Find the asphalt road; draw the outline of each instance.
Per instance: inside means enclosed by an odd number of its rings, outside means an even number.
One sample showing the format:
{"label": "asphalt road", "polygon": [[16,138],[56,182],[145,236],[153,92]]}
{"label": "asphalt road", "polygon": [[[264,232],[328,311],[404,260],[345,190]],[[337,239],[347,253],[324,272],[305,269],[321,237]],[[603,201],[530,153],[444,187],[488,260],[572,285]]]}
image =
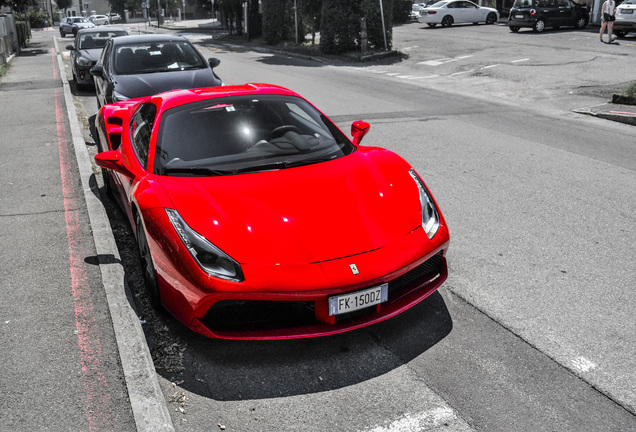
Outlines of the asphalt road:
{"label": "asphalt road", "polygon": [[[352,120],[365,119],[373,125],[363,144],[384,146],[401,154],[415,166],[434,193],[451,228],[450,275],[443,289],[419,306],[389,322],[339,336],[300,341],[244,343],[209,340],[190,333],[172,319],[147,307],[125,223],[111,202],[104,198],[131,291],[142,318],[163,394],[176,430],[298,431],[348,430],[367,431],[454,430],[563,430],[617,431],[636,430],[634,319],[634,233],[636,143],[632,127],[576,114],[573,109],[604,102],[611,90],[631,78],[616,75],[616,70],[631,70],[633,49],[627,42],[616,47],[598,44],[596,32],[547,32],[532,40],[531,34],[510,34],[505,26],[460,26],[428,32],[415,23],[395,29],[394,44],[411,55],[404,61],[379,65],[335,65],[219,42],[205,35],[189,34],[207,54],[222,59],[218,72],[227,83],[262,81],[287,86],[307,97],[347,131]],[[87,147],[92,153],[90,127],[95,95],[75,92]],[[571,73],[583,51],[594,52],[578,75]],[[517,65],[522,58],[533,58],[532,73]]]}

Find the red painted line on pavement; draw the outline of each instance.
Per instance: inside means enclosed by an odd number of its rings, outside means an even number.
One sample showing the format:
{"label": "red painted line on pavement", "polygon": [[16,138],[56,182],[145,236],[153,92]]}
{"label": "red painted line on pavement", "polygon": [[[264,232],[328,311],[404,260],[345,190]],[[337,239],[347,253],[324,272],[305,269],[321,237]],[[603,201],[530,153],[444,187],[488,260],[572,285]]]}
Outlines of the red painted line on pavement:
{"label": "red painted line on pavement", "polygon": [[56,55],[55,48],[52,48],[53,66],[53,76],[56,80],[58,77],[58,72],[56,60]]}
{"label": "red painted line on pavement", "polygon": [[78,211],[78,202],[69,161],[69,151],[59,90],[55,90],[55,95],[57,131],[59,150],[61,175],[70,262],[70,270],[72,294],[76,321],[76,327],[86,401],[86,405],[89,427],[89,431],[99,432],[113,429],[110,395],[103,367],[101,345],[93,312],[94,307],[87,275],[83,258],[84,254]]}
{"label": "red painted line on pavement", "polygon": [[610,113],[617,114],[618,114],[635,115],[636,117],[636,113],[629,112],[615,111],[610,111]]}

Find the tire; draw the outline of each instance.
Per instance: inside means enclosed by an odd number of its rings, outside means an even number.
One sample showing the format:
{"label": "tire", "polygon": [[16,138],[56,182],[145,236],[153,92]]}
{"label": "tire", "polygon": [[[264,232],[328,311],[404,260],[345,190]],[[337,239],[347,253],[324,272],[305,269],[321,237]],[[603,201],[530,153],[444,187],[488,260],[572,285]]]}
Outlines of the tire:
{"label": "tire", "polygon": [[497,16],[494,12],[490,12],[492,13],[489,13],[486,19],[486,24],[491,25],[496,23],[497,21]]}
{"label": "tire", "polygon": [[533,27],[533,31],[539,33],[544,31],[546,26],[545,21],[542,19],[538,19],[535,23]]}
{"label": "tire", "polygon": [[622,38],[626,36],[627,32],[622,30],[614,30],[613,33],[617,36]]}
{"label": "tire", "polygon": [[155,306],[160,306],[160,294],[158,284],[156,271],[153,264],[144,228],[138,213],[135,218],[136,224],[136,232],[140,261],[145,284],[147,289],[150,301]]}
{"label": "tire", "polygon": [[442,19],[441,26],[444,27],[449,27],[453,25],[454,21],[453,17],[449,15],[447,15]]}
{"label": "tire", "polygon": [[437,24],[435,23],[427,23],[428,26],[432,28],[436,27]]}
{"label": "tire", "polygon": [[588,19],[585,17],[579,17],[576,22],[576,28],[579,29],[584,29],[588,24]]}
{"label": "tire", "polygon": [[520,30],[520,27],[515,26],[511,26],[509,27],[511,31],[511,32],[516,33]]}
{"label": "tire", "polygon": [[62,38],[63,36],[63,39],[66,35],[66,33],[61,29],[60,28],[60,34]]}

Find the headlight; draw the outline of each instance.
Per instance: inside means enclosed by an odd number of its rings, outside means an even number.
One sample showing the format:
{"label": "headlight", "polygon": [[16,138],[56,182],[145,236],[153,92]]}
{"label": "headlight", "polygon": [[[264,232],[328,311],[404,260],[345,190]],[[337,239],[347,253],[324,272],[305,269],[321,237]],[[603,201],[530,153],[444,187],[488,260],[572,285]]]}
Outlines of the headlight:
{"label": "headlight", "polygon": [[81,66],[90,66],[92,62],[88,59],[84,57],[81,56],[77,58],[77,64]]}
{"label": "headlight", "polygon": [[113,102],[114,103],[130,99],[129,97],[115,91],[113,91],[113,96],[112,94]]}
{"label": "headlight", "polygon": [[409,173],[417,184],[419,192],[419,197],[421,206],[422,226],[429,239],[432,239],[438,231],[440,225],[439,214],[434,202],[426,187],[423,182],[412,168]]}
{"label": "headlight", "polygon": [[196,262],[204,271],[212,276],[228,280],[240,282],[245,280],[240,266],[237,262],[206,239],[188,226],[176,210],[170,209],[165,209],[168,216],[173,226],[184,244]]}

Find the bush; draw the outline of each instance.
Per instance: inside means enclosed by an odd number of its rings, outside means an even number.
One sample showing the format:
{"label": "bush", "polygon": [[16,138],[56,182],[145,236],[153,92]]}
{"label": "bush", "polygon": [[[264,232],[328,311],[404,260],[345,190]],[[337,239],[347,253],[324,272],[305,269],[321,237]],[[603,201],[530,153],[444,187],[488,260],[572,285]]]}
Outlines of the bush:
{"label": "bush", "polygon": [[[293,20],[293,10],[290,14],[290,7],[288,0],[279,0],[277,1],[263,1],[261,5],[262,6],[263,20],[262,28],[263,36],[266,42],[271,45],[279,44],[284,41],[290,40],[290,37],[294,35]],[[290,5],[293,6],[293,0]]]}
{"label": "bush", "polygon": [[404,23],[409,22],[412,9],[413,2],[410,0],[393,0],[393,23]]}
{"label": "bush", "polygon": [[323,0],[320,41],[320,49],[323,53],[332,54],[341,54],[346,52],[355,50],[359,44],[360,22],[361,12],[359,2],[348,0]]}
{"label": "bush", "polygon": [[46,27],[50,25],[49,20],[48,14],[47,14],[42,11],[30,11],[28,15],[29,19],[30,26],[33,28],[41,28]]}
{"label": "bush", "polygon": [[30,40],[31,34],[31,29],[29,23],[26,21],[16,21],[16,29],[18,38],[18,42],[19,46],[23,48],[27,46],[27,42]]}
{"label": "bush", "polygon": [[[380,4],[378,0],[362,0],[362,16],[366,17],[369,49],[378,49],[383,50],[385,46],[384,40],[382,16],[380,9]],[[382,7],[384,14],[384,28],[386,32],[387,49],[391,49],[392,45],[392,32],[393,0],[382,0]]]}

